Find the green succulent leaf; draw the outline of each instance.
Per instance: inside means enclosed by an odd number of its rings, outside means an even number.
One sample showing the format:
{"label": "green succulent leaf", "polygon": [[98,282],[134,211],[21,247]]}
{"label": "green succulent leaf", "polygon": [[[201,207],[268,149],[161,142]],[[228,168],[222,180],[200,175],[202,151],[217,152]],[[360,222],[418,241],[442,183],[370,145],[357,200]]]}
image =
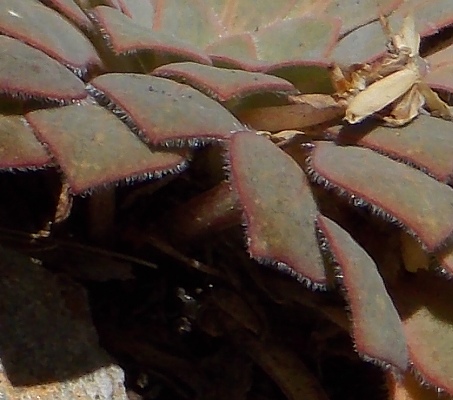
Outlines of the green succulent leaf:
{"label": "green succulent leaf", "polygon": [[421,115],[409,125],[396,129],[374,124],[348,125],[341,129],[336,139],[341,143],[366,147],[388,156],[394,159],[417,167],[443,182],[450,183],[453,173],[453,160],[451,156],[453,152],[453,126],[451,122],[437,118]]}
{"label": "green succulent leaf", "polygon": [[210,64],[211,62],[210,58],[199,49],[188,42],[181,41],[172,35],[153,31],[135,23],[132,19],[115,9],[104,6],[98,6],[93,10],[91,15],[99,26],[110,48],[117,54],[135,53],[138,51],[145,51],[157,53],[167,56],[172,56],[179,60],[188,60],[195,61],[199,63]]}
{"label": "green succulent leaf", "polygon": [[57,11],[63,15],[67,18],[77,26],[84,30],[91,31],[93,27],[91,22],[86,15],[74,0],[41,0],[42,3]]}
{"label": "green succulent leaf", "polygon": [[376,153],[368,149],[349,146],[344,147],[326,142],[318,142],[311,156],[310,165],[312,178],[319,183],[336,188],[343,194],[350,197],[354,205],[368,205],[377,214],[401,223],[411,233],[420,239],[428,251],[433,251],[439,247],[450,237],[453,230],[453,189],[437,181],[420,171]]}
{"label": "green succulent leaf", "polygon": [[183,63],[174,63],[159,67],[153,71],[153,75],[173,79],[179,82],[188,84],[216,100],[221,102],[225,102],[234,99],[239,99],[253,94],[257,94],[281,92],[296,92],[295,87],[289,82],[283,79],[269,75],[239,70],[221,68],[198,64],[190,62]]}
{"label": "green succulent leaf", "polygon": [[95,49],[88,39],[76,28],[55,11],[34,0],[3,0],[0,9],[0,33],[13,37],[44,52],[72,70],[79,76],[84,76],[88,69],[94,66],[100,67],[102,63]]}
{"label": "green succulent leaf", "polygon": [[43,146],[39,143],[25,119],[21,116],[1,115],[0,118],[0,169],[33,168],[40,168],[51,164],[51,159]]}
{"label": "green succulent leaf", "polygon": [[352,315],[352,333],[354,338],[356,350],[366,359],[376,362],[385,366],[390,365],[402,371],[406,370],[408,363],[408,354],[401,321],[373,260],[344,229],[328,218],[320,215],[317,221],[322,234],[325,238],[327,247],[332,254],[339,268],[337,275],[346,290],[346,294]]}
{"label": "green succulent leaf", "polygon": [[158,177],[167,172],[178,171],[184,167],[185,159],[179,154],[163,148],[151,150],[134,135],[121,121],[108,111],[99,106],[93,105],[73,105],[54,109],[39,110],[29,113],[26,117],[39,140],[47,145],[51,153],[61,167],[74,194],[79,194],[98,186],[109,184],[123,180],[140,179],[156,176]]}
{"label": "green succulent leaf", "polygon": [[57,61],[51,58],[39,50],[22,43],[21,41],[4,36],[0,36],[0,47],[2,50],[0,53],[0,91],[10,96],[28,99],[54,100],[60,102],[69,102],[82,99],[86,97],[85,87],[84,83],[66,68]]}
{"label": "green succulent leaf", "polygon": [[451,304],[453,304],[453,287],[451,282],[439,279],[424,271],[419,271],[415,276],[398,285],[397,289],[392,294],[401,313],[411,361],[415,370],[424,383],[435,386],[451,395],[453,394],[453,319],[451,311]]}
{"label": "green succulent leaf", "polygon": [[160,144],[180,143],[186,141],[195,144],[211,140],[227,139],[233,132],[247,129],[221,105],[193,88],[167,79],[139,74],[105,74],[91,81],[89,90],[101,103],[114,110],[119,116],[124,118],[129,127],[141,135],[146,140],[155,145]]}
{"label": "green succulent leaf", "polygon": [[230,143],[228,161],[230,165],[232,187],[237,191],[244,213],[248,239],[248,248],[251,256],[265,262],[275,263],[277,267],[316,287],[326,286],[326,273],[316,237],[315,224],[317,208],[307,179],[296,162],[266,138],[252,133],[243,132],[233,135]]}

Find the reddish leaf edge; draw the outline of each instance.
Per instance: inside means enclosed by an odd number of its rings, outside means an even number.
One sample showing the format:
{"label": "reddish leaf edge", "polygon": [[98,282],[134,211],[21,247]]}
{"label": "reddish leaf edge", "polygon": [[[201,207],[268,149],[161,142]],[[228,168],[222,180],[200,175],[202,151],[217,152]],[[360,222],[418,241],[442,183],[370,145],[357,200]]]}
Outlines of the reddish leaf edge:
{"label": "reddish leaf edge", "polygon": [[[237,202],[238,207],[241,211],[241,225],[244,235],[246,246],[246,250],[250,258],[256,261],[260,264],[268,268],[271,268],[294,279],[308,289],[315,291],[319,291],[324,292],[329,290],[328,282],[324,283],[315,282],[308,278],[297,272],[289,265],[287,263],[270,258],[254,255],[250,248],[250,238],[248,234],[248,228],[249,222],[244,207],[241,203],[238,188],[232,175],[231,166],[231,156],[228,144],[228,139],[223,144],[224,148],[225,148],[223,157],[224,161],[223,169],[226,176],[226,180],[229,184],[230,190],[234,192],[238,200]],[[323,254],[321,244],[318,239],[318,245],[320,248],[321,254]],[[317,229],[315,225],[313,234],[317,234]],[[241,134],[243,132],[234,132],[233,135]],[[243,131],[249,133],[251,131]]]}
{"label": "reddish leaf edge", "polygon": [[[328,240],[321,228],[319,217],[323,214],[319,214],[315,223],[317,231],[317,235],[323,257],[327,266],[333,273],[335,287],[342,295],[345,301],[345,310],[351,326],[354,322],[352,312],[349,305],[347,288],[343,283],[343,273],[339,263],[336,259],[333,251],[332,251]],[[380,368],[384,371],[390,372],[398,380],[402,375],[402,371],[391,364],[384,361],[369,356],[359,351],[354,340],[352,342],[354,350],[359,356],[364,361],[374,365]],[[352,337],[352,331],[351,333],[351,339]]]}
{"label": "reddish leaf edge", "polygon": [[181,148],[185,147],[198,148],[213,143],[222,143],[226,138],[212,137],[191,137],[167,139],[159,143],[153,143],[137,125],[132,117],[121,107],[117,105],[101,90],[91,84],[87,84],[86,89],[90,96],[94,98],[98,104],[114,114],[118,118],[136,135],[146,144],[152,146],[163,146],[167,148]]}
{"label": "reddish leaf edge", "polygon": [[[308,156],[306,160],[305,170],[307,175],[311,182],[324,188],[325,190],[335,194],[339,197],[347,199],[348,203],[354,207],[364,208],[370,211],[375,216],[379,217],[385,222],[390,223],[406,232],[415,239],[428,254],[434,254],[453,244],[453,232],[450,232],[447,238],[435,248],[428,248],[426,244],[420,239],[416,233],[397,218],[390,214],[385,210],[379,207],[335,184],[316,172],[312,166],[312,161],[311,156]],[[359,147],[366,148],[363,145]]]}
{"label": "reddish leaf edge", "polygon": [[[385,150],[377,146],[373,145],[359,143],[352,138],[352,133],[344,133],[340,130],[338,134],[332,133],[327,130],[323,140],[329,140],[340,146],[345,145],[350,145],[371,150],[381,155],[420,171],[441,183],[449,185],[449,184],[453,183],[453,173],[449,174],[443,178],[431,172],[429,168],[420,163],[418,163],[395,152]],[[367,128],[371,129],[381,126],[374,121],[364,121],[362,124],[364,132]],[[361,138],[361,129],[357,129],[357,133]]]}

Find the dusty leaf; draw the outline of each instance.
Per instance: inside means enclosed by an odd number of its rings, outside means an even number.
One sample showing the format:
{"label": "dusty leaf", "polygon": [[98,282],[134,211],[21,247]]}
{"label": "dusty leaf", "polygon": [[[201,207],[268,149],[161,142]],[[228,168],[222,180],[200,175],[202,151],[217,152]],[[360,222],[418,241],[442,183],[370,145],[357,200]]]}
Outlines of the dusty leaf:
{"label": "dusty leaf", "polygon": [[336,189],[342,194],[350,198],[354,205],[369,206],[377,215],[381,215],[390,220],[398,221],[412,234],[418,237],[425,246],[428,251],[433,251],[444,243],[450,236],[453,230],[453,189],[435,180],[422,172],[364,148],[341,146],[326,142],[318,142],[312,154],[311,161],[311,176],[316,181]]}
{"label": "dusty leaf", "polygon": [[184,165],[185,161],[181,155],[165,149],[155,149],[151,150],[142,142],[117,118],[109,112],[99,106],[91,105],[72,105],[66,107],[36,111],[29,113],[26,117],[40,141],[46,144],[66,176],[73,193],[78,194],[95,187],[112,183],[127,179],[137,179],[155,176],[159,177],[166,172],[177,171]]}
{"label": "dusty leaf", "polygon": [[410,124],[396,129],[372,124],[364,124],[356,127],[346,126],[340,130],[337,140],[341,143],[347,143],[367,147],[392,158],[414,166],[428,173],[439,180],[448,183],[453,173],[453,160],[451,156],[453,149],[453,123],[444,120],[423,115],[421,115]]}
{"label": "dusty leaf", "polygon": [[164,33],[153,31],[135,23],[133,20],[120,12],[110,7],[102,6],[98,6],[92,11],[92,15],[102,31],[110,47],[118,54],[142,51],[150,51],[176,57],[179,60],[188,60],[195,61],[199,63],[210,64],[211,60],[202,50],[192,45],[188,42],[178,39],[173,35],[168,35]]}
{"label": "dusty leaf", "polygon": [[411,361],[415,370],[425,382],[443,390],[452,396],[453,392],[453,320],[451,312],[451,305],[453,301],[453,288],[452,283],[433,276],[425,271],[419,271],[413,278],[403,281],[392,294],[401,313]]}
{"label": "dusty leaf", "polygon": [[247,226],[248,246],[251,256],[265,262],[275,263],[278,268],[288,272],[316,287],[326,285],[326,275],[315,233],[315,220],[317,213],[317,207],[306,177],[295,161],[266,138],[255,134],[246,132],[233,135],[229,150],[229,163],[231,167],[231,177],[232,185],[239,195],[239,200],[242,205]]}
{"label": "dusty leaf", "polygon": [[74,0],[42,0],[41,2],[45,4],[54,9],[60,13],[65,16],[77,26],[83,29],[88,30],[93,29],[92,23]]}
{"label": "dusty leaf", "polygon": [[0,115],[0,169],[21,168],[40,168],[45,166],[51,164],[51,158],[44,148],[37,139],[23,117],[19,116],[5,115]]}
{"label": "dusty leaf", "polygon": [[282,20],[251,33],[246,33],[236,36],[227,36],[210,45],[207,50],[215,62],[230,64],[248,70],[275,70],[279,68],[290,66],[299,66],[317,63],[326,63],[326,55],[334,44],[338,36],[339,25],[336,19],[303,17],[291,19]]}
{"label": "dusty leaf", "polygon": [[318,219],[318,225],[326,241],[327,246],[339,268],[337,275],[345,289],[352,316],[352,331],[356,349],[364,358],[385,366],[390,365],[404,371],[408,364],[408,355],[401,321],[376,266],[375,262],[357,242],[344,230],[336,223],[321,215]]}
{"label": "dusty leaf", "polygon": [[77,29],[56,12],[35,0],[3,0],[0,9],[0,32],[23,42],[42,51],[74,71],[77,75],[82,76],[86,73],[88,68],[94,65],[100,66],[101,62],[93,46],[87,38]]}
{"label": "dusty leaf", "polygon": [[174,63],[159,67],[153,71],[153,75],[176,80],[176,81],[190,85],[218,101],[223,102],[233,99],[239,99],[254,94],[270,92],[292,92],[296,90],[291,83],[283,79],[269,75],[238,70],[214,67],[188,62],[184,63]]}
{"label": "dusty leaf", "polygon": [[85,87],[84,83],[60,63],[38,50],[25,44],[18,40],[4,36],[0,36],[0,47],[2,50],[0,54],[0,91],[8,95],[27,99],[30,98],[36,98],[42,100],[53,100],[67,102],[82,99],[86,97]]}
{"label": "dusty leaf", "polygon": [[91,81],[89,90],[102,104],[113,110],[120,116],[126,116],[126,122],[129,126],[152,144],[178,143],[182,141],[193,141],[197,143],[203,141],[224,139],[230,136],[232,132],[239,131],[246,129],[231,113],[218,103],[191,87],[164,78],[135,74],[105,74]]}

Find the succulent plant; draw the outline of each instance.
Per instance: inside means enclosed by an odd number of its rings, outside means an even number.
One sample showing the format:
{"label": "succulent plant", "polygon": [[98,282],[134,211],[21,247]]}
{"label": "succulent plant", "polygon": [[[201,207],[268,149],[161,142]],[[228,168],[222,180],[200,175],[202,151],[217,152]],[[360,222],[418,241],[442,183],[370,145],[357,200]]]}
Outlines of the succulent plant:
{"label": "succulent plant", "polygon": [[[3,0],[0,6],[0,167],[5,171],[57,170],[62,180],[54,224],[70,214],[71,197],[87,195],[91,201],[101,198],[91,222],[98,225],[100,216],[107,214],[115,193],[109,192],[119,182],[135,183],[177,174],[191,167],[191,159],[202,160],[207,183],[183,196],[148,228],[156,240],[166,240],[181,247],[225,228],[244,225],[248,255],[298,281],[297,291],[341,290],[347,301],[351,325],[315,300],[310,305],[351,333],[358,354],[387,371],[390,399],[401,398],[403,392],[426,390],[412,382],[414,374],[424,384],[453,396],[453,123],[425,112],[391,128],[374,118],[388,103],[357,125],[342,121],[347,106],[337,99],[331,77],[333,62],[349,74],[360,62],[372,67],[385,59],[387,40],[378,17],[385,15],[395,32],[402,26],[403,17],[412,12],[417,31],[422,35],[420,66],[423,83],[436,90],[447,103],[453,90],[451,24],[453,20],[453,3],[449,0],[335,2],[330,0],[312,1],[255,2],[250,0],[212,2],[208,5],[198,1],[105,0]],[[287,381],[283,371],[272,366],[292,357],[276,345],[245,341],[252,356],[273,376],[288,398],[295,399],[299,389],[317,399],[325,396]],[[300,361],[298,381],[314,383]],[[99,228],[102,237],[111,227],[111,220]],[[281,290],[266,280],[269,290]]]}

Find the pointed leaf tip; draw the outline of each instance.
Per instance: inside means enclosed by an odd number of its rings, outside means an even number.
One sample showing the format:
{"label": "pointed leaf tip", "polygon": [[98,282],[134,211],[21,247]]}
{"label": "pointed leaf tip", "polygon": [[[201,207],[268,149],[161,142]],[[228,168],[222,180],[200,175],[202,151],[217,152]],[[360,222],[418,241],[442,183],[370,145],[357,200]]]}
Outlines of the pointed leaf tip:
{"label": "pointed leaf tip", "polygon": [[248,245],[251,256],[260,260],[275,262],[300,279],[319,287],[325,286],[327,279],[315,231],[315,219],[318,211],[308,182],[303,172],[293,159],[267,139],[253,133],[244,132],[233,135],[229,150],[229,162],[231,166],[231,180],[233,188],[237,191],[245,216],[249,241]]}
{"label": "pointed leaf tip", "polygon": [[401,321],[374,262],[370,256],[354,240],[344,229],[328,218],[320,215],[318,219],[318,225],[326,240],[328,248],[332,253],[336,262],[341,270],[341,282],[345,288],[352,315],[352,331],[357,351],[365,358],[386,366],[390,365],[402,371],[406,370],[408,363],[408,353]]}

